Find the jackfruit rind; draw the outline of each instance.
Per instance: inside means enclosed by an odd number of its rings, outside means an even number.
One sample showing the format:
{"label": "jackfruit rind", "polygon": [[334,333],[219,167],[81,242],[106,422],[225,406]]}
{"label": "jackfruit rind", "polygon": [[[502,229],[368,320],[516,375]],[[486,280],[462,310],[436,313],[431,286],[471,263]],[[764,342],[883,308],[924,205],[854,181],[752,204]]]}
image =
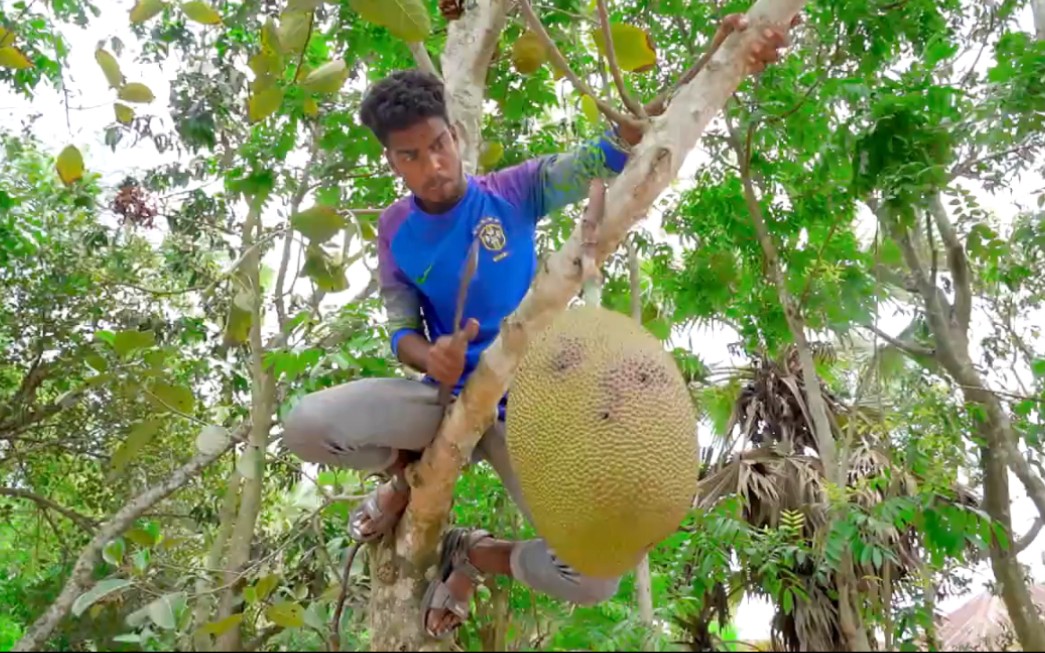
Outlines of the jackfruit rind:
{"label": "jackfruit rind", "polygon": [[656,338],[628,316],[597,306],[585,305],[565,311],[533,340],[510,387],[506,420],[508,452],[537,531],[562,560],[584,575],[612,579],[632,569],[649,549],[675,531],[688,512],[696,495],[699,469],[695,411],[685,382],[673,358]]}

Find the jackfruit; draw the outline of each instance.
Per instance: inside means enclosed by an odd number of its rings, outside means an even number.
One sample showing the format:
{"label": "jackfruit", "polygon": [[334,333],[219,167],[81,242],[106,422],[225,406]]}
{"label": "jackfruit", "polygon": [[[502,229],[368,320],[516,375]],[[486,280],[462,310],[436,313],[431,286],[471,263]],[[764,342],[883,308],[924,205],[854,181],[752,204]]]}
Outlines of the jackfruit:
{"label": "jackfruit", "polygon": [[506,423],[508,453],[537,532],[561,560],[588,577],[615,578],[633,568],[652,547],[676,530],[691,507],[697,491],[699,464],[695,411],[686,384],[674,360],[659,341],[632,318],[593,304],[566,310],[533,339],[509,388]]}
{"label": "jackfruit", "polygon": [[515,68],[520,74],[529,75],[536,71],[547,60],[547,51],[539,36],[530,30],[520,36],[513,46],[511,58]]}

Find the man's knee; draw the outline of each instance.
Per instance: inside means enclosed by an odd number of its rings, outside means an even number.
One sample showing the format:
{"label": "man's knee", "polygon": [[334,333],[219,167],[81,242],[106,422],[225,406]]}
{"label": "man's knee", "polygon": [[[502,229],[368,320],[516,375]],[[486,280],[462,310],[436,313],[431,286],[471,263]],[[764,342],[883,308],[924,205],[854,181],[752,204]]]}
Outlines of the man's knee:
{"label": "man's knee", "polygon": [[294,407],[283,420],[283,443],[290,452],[305,460],[314,461],[321,456],[322,441],[328,436],[329,425],[316,408],[310,396],[305,395]]}
{"label": "man's knee", "polygon": [[574,604],[585,606],[592,606],[608,600],[615,596],[619,588],[620,578],[609,579],[578,577],[574,596],[569,599]]}

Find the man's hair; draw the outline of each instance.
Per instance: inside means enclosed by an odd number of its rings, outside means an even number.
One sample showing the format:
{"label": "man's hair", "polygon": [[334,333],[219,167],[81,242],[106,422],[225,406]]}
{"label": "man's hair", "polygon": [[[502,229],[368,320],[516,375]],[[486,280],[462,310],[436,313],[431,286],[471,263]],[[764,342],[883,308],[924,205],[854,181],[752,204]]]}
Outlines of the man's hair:
{"label": "man's hair", "polygon": [[371,130],[382,144],[387,146],[387,137],[390,132],[408,128],[421,121],[431,117],[439,117],[449,122],[444,95],[444,84],[436,75],[414,69],[395,72],[375,84],[367,91],[360,108],[360,118],[362,123]]}

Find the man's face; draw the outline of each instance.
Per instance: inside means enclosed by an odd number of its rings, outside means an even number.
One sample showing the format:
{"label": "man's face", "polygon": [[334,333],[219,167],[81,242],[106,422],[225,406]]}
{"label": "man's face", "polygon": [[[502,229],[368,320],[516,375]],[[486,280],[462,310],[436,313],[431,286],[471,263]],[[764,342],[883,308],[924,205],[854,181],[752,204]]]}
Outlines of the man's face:
{"label": "man's face", "polygon": [[425,204],[432,207],[444,207],[457,201],[463,193],[462,172],[456,135],[442,118],[434,117],[421,121],[409,128],[389,133],[386,153],[390,166],[404,181],[407,187]]}

